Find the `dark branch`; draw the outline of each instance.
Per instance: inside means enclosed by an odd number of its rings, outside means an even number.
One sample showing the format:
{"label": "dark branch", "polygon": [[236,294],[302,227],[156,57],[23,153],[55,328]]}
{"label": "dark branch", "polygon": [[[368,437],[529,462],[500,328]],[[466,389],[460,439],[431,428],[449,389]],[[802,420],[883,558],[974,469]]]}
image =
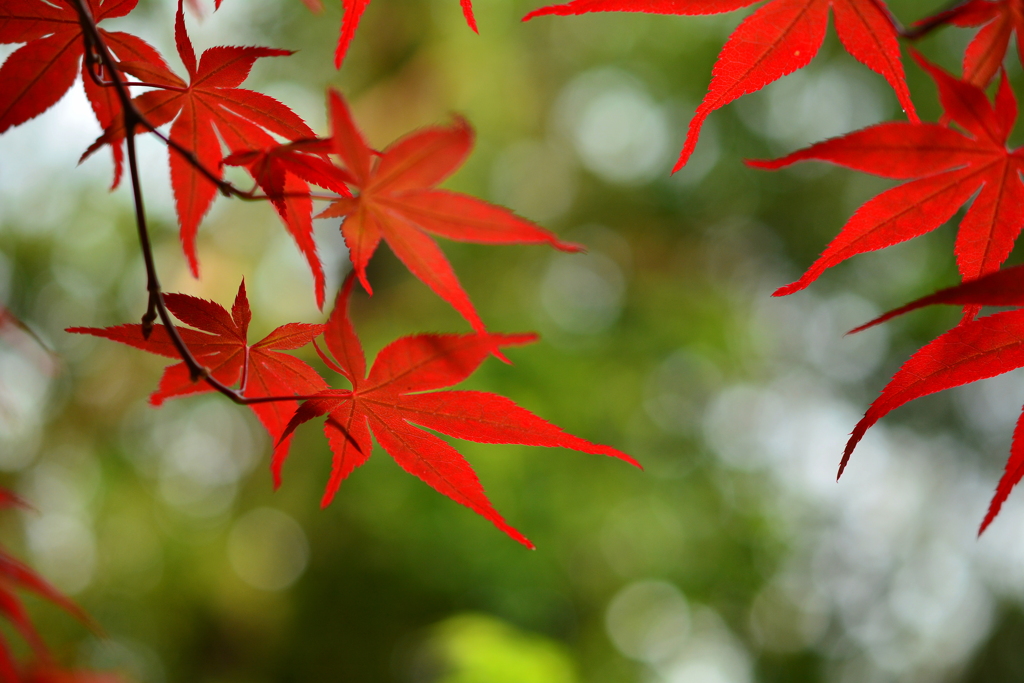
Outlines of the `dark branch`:
{"label": "dark branch", "polygon": [[[144,336],[148,338],[157,319],[163,324],[182,361],[188,369],[193,381],[203,380],[212,388],[238,404],[247,405],[292,400],[306,400],[314,396],[296,396],[246,397],[213,377],[208,369],[199,363],[183,341],[164,303],[147,225],[139,176],[135,141],[136,127],[140,126],[154,133],[221,189],[224,194],[247,199],[261,198],[238,190],[231,183],[224,181],[203,166],[193,154],[158,131],[136,108],[126,82],[106,44],[87,5],[85,0],[70,0],[78,14],[86,44],[86,57],[90,77],[100,85],[115,88],[122,110],[137,229],[147,275],[148,307],[141,321]],[[95,70],[96,66],[102,68],[109,74],[110,81],[103,79]]]}

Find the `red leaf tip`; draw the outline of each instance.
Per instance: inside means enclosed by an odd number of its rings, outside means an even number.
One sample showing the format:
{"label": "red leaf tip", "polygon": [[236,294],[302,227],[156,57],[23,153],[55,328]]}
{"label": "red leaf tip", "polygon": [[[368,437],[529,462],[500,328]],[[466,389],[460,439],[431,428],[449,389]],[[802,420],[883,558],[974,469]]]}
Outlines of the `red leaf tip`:
{"label": "red leaf tip", "polygon": [[776,297],[788,296],[788,295],[804,290],[807,286],[801,279],[797,281],[780,287],[773,292],[771,296]]}

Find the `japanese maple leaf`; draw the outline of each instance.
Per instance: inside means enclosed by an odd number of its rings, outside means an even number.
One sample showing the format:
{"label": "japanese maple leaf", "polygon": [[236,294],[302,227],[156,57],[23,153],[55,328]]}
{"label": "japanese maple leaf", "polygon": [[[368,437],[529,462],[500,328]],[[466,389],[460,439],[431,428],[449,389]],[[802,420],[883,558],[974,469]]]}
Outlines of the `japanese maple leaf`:
{"label": "japanese maple leaf", "polygon": [[[807,65],[818,52],[824,40],[830,7],[833,11],[838,37],[848,52],[860,62],[886,79],[894,90],[901,105],[911,121],[918,120],[905,80],[896,29],[882,0],[771,0],[741,22],[725,44],[713,69],[710,87],[690,122],[686,140],[673,172],[684,167],[695,148],[703,124],[709,114],[731,102]],[[639,12],[680,15],[707,15],[728,12],[755,4],[756,0],[573,0],[567,4],[547,6],[527,14],[524,21],[543,15],[571,15],[595,12]]]}
{"label": "japanese maple leaf", "polygon": [[[362,15],[370,0],[341,0],[344,10],[344,15],[334,60],[335,67],[340,69],[348,48],[357,28]],[[467,25],[476,33],[478,31],[472,7],[472,0],[459,0]],[[320,11],[320,0],[302,0],[312,11]]]}
{"label": "japanese maple leaf", "polygon": [[[198,62],[185,26],[182,4],[179,0],[175,26],[176,47],[190,79],[187,83],[168,70],[134,62],[122,64],[124,70],[142,80],[163,87],[143,94],[133,100],[141,114],[156,127],[172,121],[170,139],[193,153],[200,163],[213,174],[220,174],[223,156],[218,135],[231,146],[245,140],[253,129],[261,128],[289,139],[314,138],[313,132],[291,109],[269,96],[238,87],[248,76],[256,58],[291,55],[291,51],[257,47],[213,47],[203,53]],[[192,273],[198,277],[199,269],[195,240],[200,222],[215,198],[217,186],[177,151],[169,148],[170,174],[184,251]],[[104,144],[118,142],[125,134],[123,121],[117,121],[92,145],[83,158]]]}
{"label": "japanese maple leaf", "polygon": [[988,85],[1001,67],[1012,35],[1016,34],[1020,54],[1021,30],[1024,26],[1024,4],[1019,0],[1001,0],[994,2],[987,0],[970,0],[962,5],[914,23],[918,25],[949,23],[962,27],[983,26],[965,50],[963,65],[963,79],[982,87]]}
{"label": "japanese maple leaf", "polygon": [[[27,590],[55,604],[71,614],[95,630],[96,626],[88,616],[74,603],[46,581],[32,569],[8,554],[5,550],[0,550],[0,615],[7,618],[31,647],[37,659],[44,662],[49,661],[49,651],[34,625],[15,589]],[[0,680],[21,681],[21,677],[10,675],[18,669],[4,639],[0,636]],[[6,496],[14,495],[5,492]]]}
{"label": "japanese maple leaf", "polygon": [[[327,414],[324,430],[333,452],[333,469],[321,505],[330,504],[342,481],[371,455],[371,434],[402,468],[446,496],[480,514],[517,541],[531,548],[533,544],[508,524],[491,505],[474,471],[459,453],[445,441],[414,426],[421,426],[456,438],[480,442],[560,447],[619,458],[639,467],[635,459],[611,447],[594,444],[567,433],[503,397],[479,391],[429,391],[454,385],[468,377],[498,346],[520,345],[536,341],[536,334],[512,334],[417,335],[400,338],[380,351],[368,374],[363,350],[348,316],[348,301],[354,280],[350,274],[343,287],[324,331],[324,341],[335,360],[320,352],[325,362],[351,382],[351,390],[328,390],[302,404],[283,433],[287,436],[303,422]],[[278,482],[286,453],[275,451],[274,466],[275,478]]]}
{"label": "japanese maple leaf", "polygon": [[[245,166],[258,186],[267,194],[285,225],[309,263],[314,279],[314,288],[318,306],[322,309],[324,300],[324,274],[313,237],[312,210],[309,182],[344,196],[352,197],[345,182],[352,179],[345,171],[331,164],[327,157],[332,148],[331,140],[313,139],[280,144],[256,126],[251,126],[244,139],[229,139],[227,144],[237,151],[224,159],[223,165]],[[263,146],[257,149],[250,148],[257,143]]]}
{"label": "japanese maple leaf", "polygon": [[[0,68],[0,133],[35,117],[53,106],[71,88],[79,71],[86,48],[77,13],[69,2],[46,3],[41,0],[5,0],[0,6],[0,43],[27,43],[9,56]],[[131,34],[100,29],[100,34],[117,59],[151,64],[167,68],[163,59],[155,49],[143,40]],[[109,127],[120,113],[120,106],[113,88],[97,85],[83,64],[82,74],[86,95],[102,128]],[[95,21],[125,16],[135,8],[138,0],[88,0],[88,5]],[[115,163],[115,184],[120,175],[122,156],[121,146],[112,146]]]}
{"label": "japanese maple leaf", "polygon": [[[243,395],[249,398],[314,394],[328,387],[322,378],[306,363],[281,351],[298,349],[309,343],[324,330],[322,325],[292,323],[279,327],[254,345],[247,344],[247,332],[251,314],[243,280],[230,313],[217,303],[182,294],[163,294],[166,306],[179,320],[196,329],[178,328],[178,332],[196,360],[209,370],[213,378],[228,386],[240,382]],[[127,324],[108,328],[68,328],[68,332],[91,335],[112,340],[172,359],[180,357],[163,325],[155,325],[148,338],[143,336],[141,324]],[[205,381],[193,381],[186,365],[180,362],[166,368],[156,390],[150,397],[150,404],[158,406],[169,398],[213,391]],[[279,440],[297,405],[296,401],[288,400],[253,404],[249,406],[275,441]]]}
{"label": "japanese maple leaf", "polygon": [[967,281],[996,270],[1008,256],[1024,222],[1024,186],[1019,175],[1024,161],[1020,150],[1010,151],[1005,144],[1018,114],[1016,100],[1004,74],[993,107],[979,87],[956,79],[914,53],[915,57],[935,80],[945,112],[965,133],[935,123],[884,123],[814,145],[774,161],[747,161],[751,166],[774,170],[802,160],[822,160],[889,178],[914,178],[911,182],[887,190],[859,208],[828,247],[799,280],[776,290],[775,296],[787,295],[805,288],[829,268],[854,255],[887,247],[933,230],[951,218],[961,206],[978,193],[962,221],[954,249],[962,279]]}
{"label": "japanese maple leaf", "polygon": [[[1005,373],[1024,366],[1024,309],[998,313],[963,323],[937,338],[914,354],[893,377],[854,429],[845,450],[839,471],[841,475],[854,449],[869,428],[892,410],[914,399],[946,389]],[[932,304],[950,304],[968,307],[995,306],[1024,306],[1024,266],[1016,266],[943,290],[894,310],[854,330],[860,331],[906,312]],[[1012,489],[1024,476],[1024,412],[1014,431],[1009,459],[979,531],[983,532],[996,516]]]}
{"label": "japanese maple leaf", "polygon": [[484,330],[484,326],[445,256],[428,233],[459,241],[493,244],[546,243],[564,251],[581,251],[580,246],[560,241],[553,233],[503,208],[464,194],[434,188],[462,164],[473,145],[473,131],[461,117],[450,127],[428,127],[412,133],[396,141],[379,154],[370,148],[354,123],[347,105],[339,93],[332,90],[328,96],[333,132],[334,151],[353,178],[351,186],[359,191],[358,196],[336,200],[317,217],[344,217],[341,229],[356,274],[366,291],[373,293],[365,274],[367,265],[382,238],[413,274],[451,305],[477,330]]}

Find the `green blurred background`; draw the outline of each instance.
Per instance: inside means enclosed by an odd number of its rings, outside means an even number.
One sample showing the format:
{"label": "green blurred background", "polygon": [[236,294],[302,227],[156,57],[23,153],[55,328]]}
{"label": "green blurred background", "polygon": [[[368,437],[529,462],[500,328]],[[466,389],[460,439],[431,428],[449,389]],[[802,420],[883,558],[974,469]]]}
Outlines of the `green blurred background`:
{"label": "green blurred background", "polygon": [[[448,186],[506,205],[590,249],[584,256],[538,248],[442,245],[485,321],[495,331],[539,330],[542,342],[509,352],[513,366],[489,360],[465,385],[505,395],[573,433],[629,451],[647,470],[571,451],[459,443],[500,511],[539,546],[529,553],[483,520],[404,473],[381,451],[350,477],[329,509],[318,508],[331,459],[316,427],[300,431],[279,491],[272,492],[268,440],[249,412],[215,396],[174,400],[157,411],[146,404],[163,360],[105,341],[66,335],[63,327],[136,322],[144,309],[144,283],[127,190],[109,194],[110,161],[98,155],[76,169],[77,157],[99,132],[79,87],[50,112],[0,138],[0,299],[53,347],[53,358],[14,330],[0,338],[0,464],[3,480],[39,509],[3,520],[3,541],[86,607],[107,630],[100,640],[48,604],[30,605],[62,661],[122,671],[141,683],[315,681],[442,683],[670,683],[1008,681],[1024,678],[1024,505],[1016,494],[983,538],[974,536],[1005,459],[1024,387],[1016,373],[916,402],[869,433],[840,484],[833,479],[846,435],[889,376],[912,351],[957,321],[953,310],[924,311],[853,338],[842,333],[887,308],[956,281],[952,250],[955,226],[837,267],[807,291],[779,301],[769,293],[799,276],[857,207],[889,183],[813,163],[775,174],[747,169],[740,159],[775,155],[900,114],[886,84],[843,52],[832,32],[812,66],[712,114],[689,167],[668,175],[719,48],[745,12],[702,18],[613,14],[518,21],[534,5],[513,0],[478,0],[479,36],[467,29],[456,0],[373,0],[340,73],[329,65],[342,11],[334,1],[317,17],[293,0],[226,0],[220,12],[188,23],[197,47],[247,43],[300,50],[290,58],[261,60],[246,85],[284,100],[325,135],[324,90],[342,88],[371,143],[381,147],[407,131],[463,113],[478,131],[475,152]],[[245,276],[254,310],[253,340],[286,321],[319,322],[307,268],[269,206],[219,200],[199,234],[203,279],[188,276],[177,239],[163,147],[149,139],[141,145],[145,189],[164,287],[228,303]],[[466,330],[466,324],[381,248],[370,267],[375,296],[357,295],[352,316],[371,354],[403,333]],[[109,26],[139,33],[178,65],[171,41],[173,3],[144,0],[134,14]],[[317,238],[334,292],[348,267],[337,220],[317,221]],[[970,32],[950,28],[921,43],[927,55],[954,70]],[[910,87],[925,119],[939,117],[932,83],[907,60]],[[908,24],[938,7],[908,0],[891,7]],[[1024,85],[1016,55],[1007,61],[1014,84]]]}

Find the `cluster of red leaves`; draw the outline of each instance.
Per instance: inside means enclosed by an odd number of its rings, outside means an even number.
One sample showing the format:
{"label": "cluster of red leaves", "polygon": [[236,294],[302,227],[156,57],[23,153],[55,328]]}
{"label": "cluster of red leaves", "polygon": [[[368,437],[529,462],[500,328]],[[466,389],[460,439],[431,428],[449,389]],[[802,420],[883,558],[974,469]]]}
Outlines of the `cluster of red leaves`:
{"label": "cluster of red leaves", "polygon": [[[178,329],[193,355],[223,384],[238,384],[245,398],[295,395],[296,399],[250,404],[276,445],[272,464],[275,486],[279,485],[292,434],[302,422],[327,414],[324,430],[334,456],[331,476],[321,503],[328,506],[343,480],[371,455],[371,436],[405,469],[439,492],[481,514],[520,543],[532,547],[528,540],[506,523],[489,502],[473,470],[456,450],[440,438],[412,427],[412,423],[461,439],[483,442],[558,447],[611,456],[640,466],[629,456],[613,448],[594,444],[569,434],[498,395],[474,391],[423,392],[460,383],[500,347],[534,342],[537,335],[478,332],[460,335],[424,334],[400,338],[381,351],[368,374],[361,344],[348,317],[348,303],[355,276],[350,273],[326,325],[288,324],[250,346],[245,335],[251,314],[242,284],[230,313],[216,303],[181,294],[165,294],[167,306],[180,321],[196,329]],[[69,328],[69,332],[99,336],[166,357],[179,357],[162,325],[157,325],[147,339],[140,324],[106,328]],[[210,391],[208,384],[191,380],[183,362],[167,367],[150,401],[157,406],[168,398]],[[333,390],[308,364],[281,351],[303,348],[321,334],[333,360],[316,347],[326,365],[349,381],[351,389]]]}
{"label": "cluster of red leaves", "polygon": [[[321,139],[288,107],[267,95],[240,87],[258,58],[290,55],[290,51],[259,47],[212,47],[197,58],[185,24],[183,4],[179,1],[174,30],[177,50],[188,76],[187,82],[173,73],[159,54],[140,39],[127,34],[102,32],[118,60],[119,71],[152,89],[132,99],[135,107],[151,126],[171,124],[169,138],[178,148],[168,148],[172,186],[184,252],[193,275],[200,273],[195,240],[203,218],[213,204],[225,165],[244,166],[272,203],[311,268],[317,304],[322,308],[325,295],[324,274],[313,237],[311,184],[329,191],[337,198],[321,217],[345,217],[342,231],[363,285],[370,291],[364,270],[382,237],[412,272],[481,331],[483,324],[440,249],[427,233],[457,240],[492,244],[545,243],[573,252],[580,247],[559,241],[552,233],[504,209],[465,195],[433,188],[462,165],[473,144],[472,130],[461,118],[449,127],[431,127],[412,133],[379,152],[370,148],[355,124],[341,95],[331,95],[332,138]],[[87,47],[75,12],[69,7],[56,8],[40,0],[18,0],[0,10],[0,35],[5,42],[31,41],[12,55],[0,69],[0,132],[46,110],[69,88]],[[104,131],[82,158],[109,144],[119,160],[126,130],[111,90],[87,77],[83,79]],[[127,14],[136,3],[110,1],[93,9],[97,19]],[[53,71],[66,61],[73,67],[62,81]],[[354,26],[353,11],[345,19]]]}
{"label": "cluster of red leaves", "polygon": [[[214,46],[196,57],[179,0],[174,27],[176,49],[187,73],[187,81],[173,73],[159,54],[138,38],[105,32],[88,41],[70,0],[55,6],[41,0],[12,0],[0,12],[0,34],[6,42],[28,42],[1,67],[0,83],[11,84],[0,100],[4,130],[50,108],[70,85],[81,61],[86,64],[84,79],[104,131],[82,158],[109,144],[118,156],[128,131],[112,86],[118,80],[147,90],[131,99],[139,134],[170,123],[168,146],[171,181],[184,253],[193,275],[199,274],[196,234],[218,191],[246,195],[223,181],[223,166],[244,167],[275,209],[309,263],[319,306],[325,298],[324,275],[313,238],[313,184],[329,192],[330,204],[319,216],[343,219],[341,230],[356,276],[348,280],[340,306],[326,326],[288,323],[252,345],[246,333],[251,316],[243,283],[230,313],[218,304],[179,294],[164,295],[163,306],[188,328],[180,328],[180,338],[208,376],[225,387],[235,386],[275,441],[274,474],[278,482],[295,425],[317,414],[331,413],[326,428],[337,458],[324,503],[329,502],[346,474],[370,454],[370,432],[400,464],[438,490],[484,515],[519,541],[529,544],[492,509],[468,464],[440,439],[408,427],[407,418],[458,437],[482,441],[568,447],[633,460],[620,452],[573,437],[498,396],[469,392],[406,395],[411,391],[448,386],[464,379],[489,355],[501,356],[500,347],[533,341],[534,335],[496,335],[489,333],[433,236],[486,244],[546,244],[569,252],[582,249],[503,208],[437,186],[463,164],[473,145],[473,131],[464,120],[414,131],[379,152],[369,147],[339,92],[329,93],[331,138],[319,138],[293,111],[273,98],[241,87],[258,58],[290,55],[290,51],[258,47]],[[366,380],[362,353],[346,316],[348,295],[355,277],[371,292],[365,269],[382,239],[411,272],[457,310],[474,327],[474,334],[453,336],[424,335],[400,340],[384,351]],[[181,358],[170,331],[163,326],[124,325],[110,328],[70,328],[74,332],[99,336],[171,358]],[[328,364],[350,379],[353,389],[335,393],[308,364],[284,352],[305,346],[327,329],[326,344],[339,360]],[[168,398],[213,390],[210,384],[194,377],[184,361],[168,367],[150,401],[156,406]],[[338,56],[339,63],[366,2],[348,3]],[[95,20],[127,14],[136,4],[130,0],[88,6]],[[108,41],[116,74],[98,73],[104,46],[90,41]],[[468,22],[475,28],[469,0],[462,0]],[[343,413],[353,432],[336,429]],[[108,103],[100,116],[97,101]]]}
{"label": "cluster of red leaves", "polygon": [[[922,348],[902,366],[854,429],[838,469],[841,476],[854,449],[868,428],[890,411],[918,397],[1013,370],[1024,365],[1024,311],[1012,311],[975,319],[984,305],[1024,306],[1024,274],[1017,268],[998,271],[1011,252],[1024,223],[1024,154],[1007,148],[1007,140],[1017,119],[1017,100],[1003,71],[993,105],[981,88],[967,79],[959,80],[914,53],[915,58],[935,81],[946,119],[962,128],[961,132],[943,124],[887,122],[820,143],[773,161],[747,161],[750,166],[775,170],[806,159],[825,161],[885,177],[913,180],[884,192],[859,208],[828,247],[800,279],[775,291],[777,297],[804,289],[829,268],[857,254],[879,249],[928,233],[953,217],[960,207],[973,199],[961,222],[954,252],[964,284],[916,301],[855,330],[864,329],[902,313],[933,303],[960,304],[964,312],[961,324]],[[991,523],[1013,486],[1024,476],[1024,421],[1018,423],[1006,470],[978,533]]]}
{"label": "cluster of red leaves", "polygon": [[[338,219],[354,268],[326,325],[285,324],[254,345],[247,342],[250,313],[243,283],[230,312],[215,303],[183,295],[165,295],[165,307],[187,326],[180,335],[195,359],[222,385],[235,386],[249,404],[276,443],[272,469],[277,485],[295,427],[320,415],[335,459],[323,503],[329,503],[343,480],[370,456],[372,436],[402,467],[450,498],[473,509],[526,546],[530,543],[492,508],[469,464],[446,442],[412,425],[475,441],[564,447],[636,461],[614,449],[576,438],[497,395],[476,392],[437,390],[459,383],[502,347],[529,343],[536,336],[489,333],[433,236],[486,244],[545,243],[568,252],[580,249],[505,209],[436,186],[461,166],[473,145],[473,132],[463,119],[411,133],[379,152],[367,145],[340,93],[329,93],[331,138],[320,138],[284,103],[241,86],[258,58],[290,55],[290,51],[258,47],[212,47],[196,58],[180,0],[173,33],[188,80],[178,77],[150,44],[129,34],[99,30],[104,46],[94,44],[70,1],[11,0],[0,6],[0,43],[24,43],[0,68],[0,133],[38,115],[58,101],[81,72],[89,101],[104,132],[82,158],[109,144],[115,160],[114,187],[121,175],[125,121],[111,81],[132,78],[131,86],[149,88],[131,102],[151,128],[169,124],[169,164],[183,250],[193,275],[200,272],[195,236],[218,191],[244,194],[222,180],[224,166],[244,167],[275,209],[311,267],[318,306],[326,298],[324,273],[313,238],[313,201],[331,199],[319,217]],[[905,182],[862,205],[801,279],[776,291],[780,296],[801,290],[846,258],[920,236],[947,221],[969,201],[954,251],[964,283],[896,310],[869,324],[933,302],[964,306],[963,322],[910,358],[856,426],[841,463],[840,473],[864,432],[886,413],[919,396],[1024,366],[1024,310],[975,319],[983,305],[1024,305],[1024,270],[999,271],[1024,224],[1024,156],[1006,146],[1018,108],[1004,71],[992,105],[983,90],[999,72],[1012,35],[1024,28],[1020,0],[972,0],[915,24],[920,32],[944,24],[982,27],[965,51],[962,80],[913,55],[936,83],[946,115],[939,125],[919,121],[907,88],[898,40],[901,30],[881,0],[769,0],[743,20],[722,49],[674,170],[683,167],[695,148],[703,123],[713,111],[810,63],[822,45],[831,11],[840,41],[851,56],[888,81],[910,121],[884,123],[800,150],[778,160],[747,162],[762,169],[779,169],[801,160],[821,160]],[[355,278],[371,293],[366,267],[382,239],[409,270],[464,317],[475,331],[465,335],[418,335],[399,339],[383,350],[370,370],[348,316],[348,301]],[[573,0],[533,11],[524,18],[615,11],[684,15],[718,14],[748,7],[757,0]],[[180,356],[164,326],[125,325],[111,328],[71,328],[175,359]],[[1015,433],[1010,459],[981,530],[991,522],[1011,489],[1024,475],[1024,416]],[[150,402],[211,390],[180,362],[167,368]],[[333,359],[316,346],[324,363],[349,381],[350,389],[332,389],[312,367],[285,352],[301,348],[321,336]],[[339,68],[369,0],[342,0],[345,13],[334,61]],[[96,22],[130,13],[138,0],[87,0],[86,8]],[[14,598],[0,592],[0,607],[33,645],[41,644]],[[113,53],[117,74],[106,73],[97,54],[103,48]],[[468,25],[476,31],[470,0],[460,0]],[[12,581],[41,593],[22,570]],[[332,194],[313,196],[312,185]]]}
{"label": "cluster of red leaves", "polygon": [[[257,47],[214,47],[204,51],[198,61],[186,28],[180,1],[175,24],[175,43],[190,80],[184,81],[163,64],[123,62],[119,65],[124,72],[158,87],[135,98],[134,103],[139,112],[155,127],[171,122],[170,139],[191,153],[206,172],[221,177],[224,158],[219,136],[233,152],[277,146],[271,132],[290,141],[313,138],[315,133],[291,109],[268,95],[239,87],[248,76],[258,58],[291,55],[291,51]],[[199,270],[195,242],[200,223],[213,202],[219,188],[194,162],[169,148],[170,176],[181,230],[180,236],[191,271],[198,277]],[[297,222],[287,223],[297,243],[309,262],[316,278],[318,300],[322,304],[322,272],[311,234],[299,232]],[[83,158],[105,144],[119,145],[126,132],[122,118],[114,122],[85,154]]]}
{"label": "cluster of red leaves", "polygon": [[[344,219],[340,228],[354,265],[327,325],[289,323],[251,345],[247,339],[251,314],[243,281],[230,312],[218,304],[182,294],[155,295],[162,312],[176,316],[182,327],[127,325],[105,328],[69,328],[70,332],[94,335],[180,361],[167,367],[149,401],[157,406],[167,399],[215,390],[207,378],[250,406],[275,443],[272,470],[277,487],[295,428],[314,417],[326,415],[325,430],[333,456],[332,472],[321,504],[328,505],[345,478],[371,455],[372,437],[404,468],[444,495],[474,510],[526,547],[533,546],[492,507],[473,469],[451,445],[414,424],[465,440],[568,448],[637,462],[620,451],[573,436],[498,395],[473,391],[435,391],[464,381],[489,355],[501,356],[500,347],[534,342],[534,334],[490,334],[433,237],[488,244],[547,244],[568,252],[582,249],[509,211],[464,194],[436,188],[462,165],[473,146],[473,131],[463,119],[413,132],[379,152],[368,145],[339,92],[328,95],[332,137],[320,139],[287,105],[242,86],[258,58],[290,55],[290,51],[259,47],[216,46],[196,56],[179,0],[174,27],[175,46],[188,78],[176,76],[156,50],[137,37],[95,29],[94,22],[130,13],[138,0],[9,0],[0,6],[0,42],[25,44],[0,66],[0,133],[49,109],[70,88],[79,72],[103,132],[81,158],[110,145],[115,159],[113,188],[121,179],[125,141],[165,125],[172,188],[184,254],[192,274],[198,277],[197,233],[218,192],[269,200],[310,265],[317,304],[323,308],[326,281],[313,237],[313,200],[330,199],[320,217]],[[411,272],[455,308],[475,330],[463,335],[417,335],[399,339],[384,349],[367,373],[365,358],[348,316],[348,301],[356,278],[371,293],[366,267],[382,239]],[[32,645],[38,662],[21,671],[0,640],[0,683],[110,683],[114,677],[61,670],[52,662],[12,588],[29,588],[85,620],[85,615],[30,570],[0,551],[0,611]],[[286,352],[307,346],[321,334],[333,360],[316,347],[326,365],[348,379],[351,389],[335,390],[308,364]],[[340,65],[367,0],[345,0],[345,17],[335,62]],[[224,166],[244,167],[256,185],[245,193],[223,179]],[[476,31],[470,0],[460,0],[468,23]],[[18,499],[0,492],[0,505],[19,504]],[[185,344],[192,359],[184,358],[175,340]],[[311,185],[331,193],[314,196]],[[124,88],[145,90],[132,98]],[[10,321],[0,309],[0,325]]]}
{"label": "cluster of red leaves", "polygon": [[[808,286],[829,268],[857,254],[879,249],[922,235],[949,221],[964,204],[971,202],[961,222],[954,253],[964,283],[906,305],[854,330],[859,331],[921,306],[940,303],[963,306],[962,322],[921,349],[904,363],[853,430],[839,466],[840,477],[856,445],[870,427],[889,412],[915,398],[1024,367],[1024,310],[1010,311],[976,319],[983,306],[1024,306],[1024,272],[1018,267],[1000,271],[1024,225],[1024,154],[1006,145],[1018,115],[1017,101],[1004,70],[992,104],[981,86],[988,82],[1002,60],[1007,41],[992,49],[1000,50],[996,66],[985,66],[977,51],[980,40],[992,40],[982,30],[970,46],[964,65],[965,78],[957,79],[913,52],[914,58],[936,83],[946,124],[888,122],[819,143],[774,161],[747,161],[750,166],[775,170],[803,160],[825,161],[888,178],[913,179],[874,197],[857,210],[826,250],[796,282],[777,289],[775,296],[791,294]],[[1024,477],[1024,416],[1016,427],[1007,467],[979,529],[980,535],[993,521],[1013,487]]]}
{"label": "cluster of red leaves", "polygon": [[[954,253],[964,284],[903,307],[898,313],[929,303],[957,303],[965,310],[961,324],[914,355],[891,381],[856,428],[843,457],[840,473],[865,430],[890,410],[919,396],[1024,366],[1024,319],[1020,310],[975,320],[983,305],[1024,305],[1020,270],[998,271],[1012,250],[1024,223],[1024,153],[1006,146],[1017,117],[1017,102],[1004,71],[992,105],[984,90],[1000,70],[1013,34],[1021,47],[1024,7],[1019,0],[969,0],[918,22],[904,35],[916,37],[945,24],[980,28],[965,50],[962,79],[956,78],[912,52],[917,63],[935,80],[945,115],[938,125],[918,120],[906,83],[897,39],[902,31],[881,0],[769,0],[741,22],[721,50],[708,90],[691,121],[686,141],[674,171],[683,167],[694,149],[703,123],[712,111],[808,64],[822,44],[831,7],[839,40],[852,56],[888,81],[910,121],[883,123],[814,145],[774,161],[747,161],[750,166],[773,170],[804,160],[825,161],[888,178],[910,180],[871,199],[856,211],[825,251],[796,282],[777,289],[777,297],[805,289],[827,269],[855,255],[879,249],[922,235],[950,220],[964,204],[970,204],[960,224]],[[524,20],[544,15],[575,15],[593,12],[639,12],[682,15],[706,15],[732,11],[754,4],[755,0],[573,0],[566,4],[543,7],[528,14]],[[980,529],[991,523],[1012,487],[1024,476],[1024,417],[1015,432],[1010,462]]]}

